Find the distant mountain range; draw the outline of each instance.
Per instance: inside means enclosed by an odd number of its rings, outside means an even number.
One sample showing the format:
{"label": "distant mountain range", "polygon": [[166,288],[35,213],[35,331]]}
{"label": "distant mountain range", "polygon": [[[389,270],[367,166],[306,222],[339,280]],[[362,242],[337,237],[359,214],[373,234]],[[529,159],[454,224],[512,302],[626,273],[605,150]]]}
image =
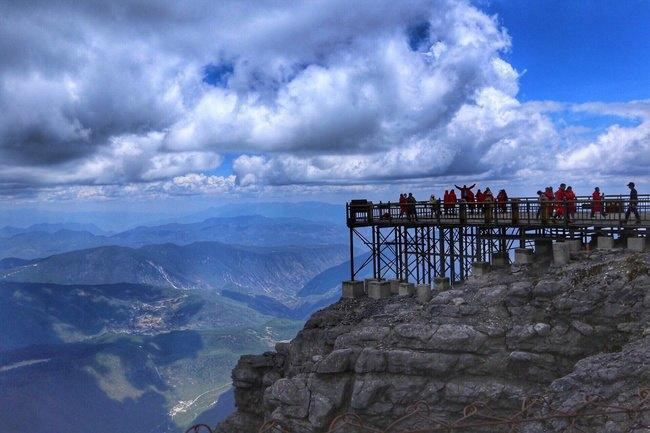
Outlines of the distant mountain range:
{"label": "distant mountain range", "polygon": [[92,211],[80,211],[72,209],[50,210],[28,208],[4,209],[0,212],[0,236],[2,236],[2,226],[25,226],[44,223],[55,225],[63,224],[65,229],[87,231],[96,234],[101,234],[90,228],[75,228],[74,225],[86,225],[91,224],[104,230],[112,232],[118,232],[144,225],[151,226],[172,223],[188,223],[197,222],[216,217],[231,217],[245,215],[259,215],[273,218],[278,217],[294,217],[314,221],[324,221],[338,223],[343,222],[344,204],[332,204],[321,202],[277,202],[255,203],[237,202],[212,207],[199,211],[184,211],[177,209],[162,212],[158,210],[154,212],[135,209]]}
{"label": "distant mountain range", "polygon": [[297,218],[270,218],[259,216],[239,216],[241,217],[212,218],[196,223],[180,224],[176,223],[150,227],[144,226],[111,235],[97,235],[90,232],[65,229],[54,231],[25,231],[0,239],[0,258],[14,257],[25,259],[39,258],[70,251],[108,245],[114,245],[136,247],[151,244],[173,243],[179,245],[185,245],[201,241],[215,241],[232,244],[262,246],[310,245],[343,244],[347,242],[346,232],[342,227],[331,223],[310,221]]}
{"label": "distant mountain range", "polygon": [[[194,422],[205,421],[213,425],[233,408],[230,372],[240,354],[265,352],[277,341],[292,338],[310,313],[339,299],[341,280],[349,278],[348,235],[344,225],[342,206],[313,203],[248,205],[238,203],[109,234],[93,224],[49,223],[20,228],[9,226],[0,229],[0,422],[1,430],[46,433],[54,431],[107,433],[141,431],[180,433]],[[247,212],[259,215],[230,216]]]}
{"label": "distant mountain range", "polygon": [[64,284],[85,284],[90,285],[128,283],[179,289],[228,289],[245,293],[266,295],[286,304],[290,304],[304,284],[319,273],[344,261],[348,249],[342,245],[291,247],[255,247],[235,246],[214,242],[197,242],[189,245],[181,246],[173,244],[149,245],[138,248],[111,246],[100,247],[59,254],[42,259],[37,259],[0,272],[0,281]]}

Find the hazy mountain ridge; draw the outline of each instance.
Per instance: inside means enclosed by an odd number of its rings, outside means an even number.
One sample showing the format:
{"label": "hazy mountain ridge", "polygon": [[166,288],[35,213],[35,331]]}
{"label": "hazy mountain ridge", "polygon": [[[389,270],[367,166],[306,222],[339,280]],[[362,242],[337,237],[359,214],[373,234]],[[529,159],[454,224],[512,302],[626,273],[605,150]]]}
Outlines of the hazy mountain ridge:
{"label": "hazy mountain ridge", "polygon": [[152,244],[172,243],[182,245],[203,241],[212,241],[232,244],[258,246],[321,245],[347,243],[345,233],[336,224],[310,221],[297,218],[268,218],[260,216],[238,216],[236,217],[212,218],[199,222],[184,224],[175,223],[157,226],[142,226],[108,236],[94,234],[88,231],[79,231],[64,229],[53,231],[25,231],[0,239],[0,257],[14,257],[26,259],[40,258],[71,251],[109,245],[136,247]]}
{"label": "hazy mountain ridge", "polygon": [[284,303],[290,302],[307,281],[326,269],[339,264],[345,259],[347,248],[342,245],[303,247],[277,247],[271,248],[234,246],[215,242],[199,242],[184,246],[171,244],[149,245],[136,249],[128,247],[108,246],[59,254],[43,259],[31,261],[24,265],[0,272],[0,280],[22,282],[65,284],[85,284],[90,285],[128,283],[180,289],[206,289],[239,288],[247,293],[268,295]]}

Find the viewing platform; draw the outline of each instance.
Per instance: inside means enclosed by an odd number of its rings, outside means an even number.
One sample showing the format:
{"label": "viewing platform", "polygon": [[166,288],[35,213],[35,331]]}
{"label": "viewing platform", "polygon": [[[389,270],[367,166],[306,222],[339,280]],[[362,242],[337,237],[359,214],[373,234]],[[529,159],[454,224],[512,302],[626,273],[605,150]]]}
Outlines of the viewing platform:
{"label": "viewing platform", "polygon": [[[588,248],[610,248],[627,245],[628,241],[638,250],[645,250],[647,233],[650,226],[650,195],[639,195],[637,205],[639,221],[633,212],[625,223],[625,214],[629,206],[628,196],[610,195],[598,203],[590,197],[581,196],[572,201],[541,201],[536,197],[518,197],[499,202],[486,202],[480,203],[460,201],[453,203],[422,201],[411,203],[385,202],[374,203],[366,200],[353,200],[346,204],[346,222],[350,232],[350,280],[354,281],[361,270],[372,268],[372,278],[379,281],[391,279],[418,284],[433,284],[438,279],[449,279],[451,284],[464,280],[476,270],[482,273],[486,267],[509,265],[517,257],[521,264],[531,263],[533,254],[558,255],[558,263],[567,260],[571,253]],[[355,245],[361,244],[370,252],[357,267]],[[566,255],[564,246],[552,247],[557,243],[566,243]]]}

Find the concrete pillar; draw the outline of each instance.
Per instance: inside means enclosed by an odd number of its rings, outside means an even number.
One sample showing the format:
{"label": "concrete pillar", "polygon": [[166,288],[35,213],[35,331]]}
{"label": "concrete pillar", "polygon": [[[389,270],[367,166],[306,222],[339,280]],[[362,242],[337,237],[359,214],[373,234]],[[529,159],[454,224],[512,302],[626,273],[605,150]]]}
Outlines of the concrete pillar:
{"label": "concrete pillar", "polygon": [[436,277],[435,280],[435,285],[438,290],[446,290],[450,288],[450,279],[447,277]]}
{"label": "concrete pillar", "polygon": [[548,239],[535,239],[534,243],[535,247],[535,254],[540,255],[549,255],[549,257],[552,253],[552,247],[553,243],[552,240]]}
{"label": "concrete pillar", "polygon": [[553,263],[559,266],[567,264],[569,261],[569,247],[566,242],[557,242],[553,244]]}
{"label": "concrete pillar", "polygon": [[495,253],[493,254],[492,255],[492,266],[495,267],[504,267],[508,265],[509,263],[509,258],[507,253]]}
{"label": "concrete pillar", "polygon": [[599,236],[598,239],[597,248],[599,249],[606,250],[610,250],[614,248],[614,240],[612,237],[608,236]]}
{"label": "concrete pillar", "polygon": [[369,282],[368,289],[368,295],[370,298],[377,299],[387,298],[391,296],[390,282],[384,280],[382,281],[373,281]]}
{"label": "concrete pillar", "polygon": [[534,252],[533,249],[517,248],[515,251],[515,264],[520,265],[528,265],[533,263]]}
{"label": "concrete pillar", "polygon": [[485,262],[473,262],[472,265],[472,274],[475,276],[481,276],[485,275],[491,271],[491,267],[489,263]]}
{"label": "concrete pillar", "polygon": [[398,294],[399,292],[399,288],[400,284],[404,281],[401,280],[393,279],[389,280],[388,280],[390,284],[390,288],[391,294]]}
{"label": "concrete pillar", "polygon": [[364,296],[365,292],[364,281],[342,281],[342,298],[359,298]]}
{"label": "concrete pillar", "polygon": [[375,281],[379,281],[378,279],[372,278],[366,278],[364,281],[364,290],[367,295],[368,291],[368,287],[370,282]]}
{"label": "concrete pillar", "polygon": [[637,252],[645,252],[647,247],[646,241],[646,237],[629,237],[631,238],[627,238],[627,248],[630,250]]}
{"label": "concrete pillar", "polygon": [[431,289],[429,285],[427,284],[419,284],[415,286],[416,294],[416,295],[418,302],[424,304],[428,303],[432,296]]}
{"label": "concrete pillar", "polygon": [[577,254],[582,248],[582,244],[581,240],[577,239],[569,239],[571,240],[566,240],[565,243],[567,244],[569,251],[570,254]]}
{"label": "concrete pillar", "polygon": [[403,282],[399,285],[399,296],[413,296],[415,292],[415,286],[413,283]]}

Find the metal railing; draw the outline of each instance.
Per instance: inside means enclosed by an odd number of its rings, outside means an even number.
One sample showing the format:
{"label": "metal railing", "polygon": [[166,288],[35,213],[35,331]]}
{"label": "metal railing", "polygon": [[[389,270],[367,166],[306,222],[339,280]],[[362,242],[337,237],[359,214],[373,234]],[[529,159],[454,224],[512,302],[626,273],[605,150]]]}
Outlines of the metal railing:
{"label": "metal railing", "polygon": [[[441,224],[498,225],[543,225],[558,226],[574,224],[579,225],[591,225],[616,226],[620,225],[630,204],[627,195],[610,196],[599,202],[595,202],[591,197],[581,196],[571,201],[563,201],[551,200],[542,202],[536,197],[528,197],[510,198],[501,202],[471,202],[459,201],[452,203],[421,201],[414,203],[381,202],[377,203],[356,200],[346,204],[347,225],[351,227],[363,225],[415,223],[422,222]],[[650,195],[639,195],[636,207],[643,225],[650,223]],[[633,212],[629,221],[634,223],[636,219]]]}

